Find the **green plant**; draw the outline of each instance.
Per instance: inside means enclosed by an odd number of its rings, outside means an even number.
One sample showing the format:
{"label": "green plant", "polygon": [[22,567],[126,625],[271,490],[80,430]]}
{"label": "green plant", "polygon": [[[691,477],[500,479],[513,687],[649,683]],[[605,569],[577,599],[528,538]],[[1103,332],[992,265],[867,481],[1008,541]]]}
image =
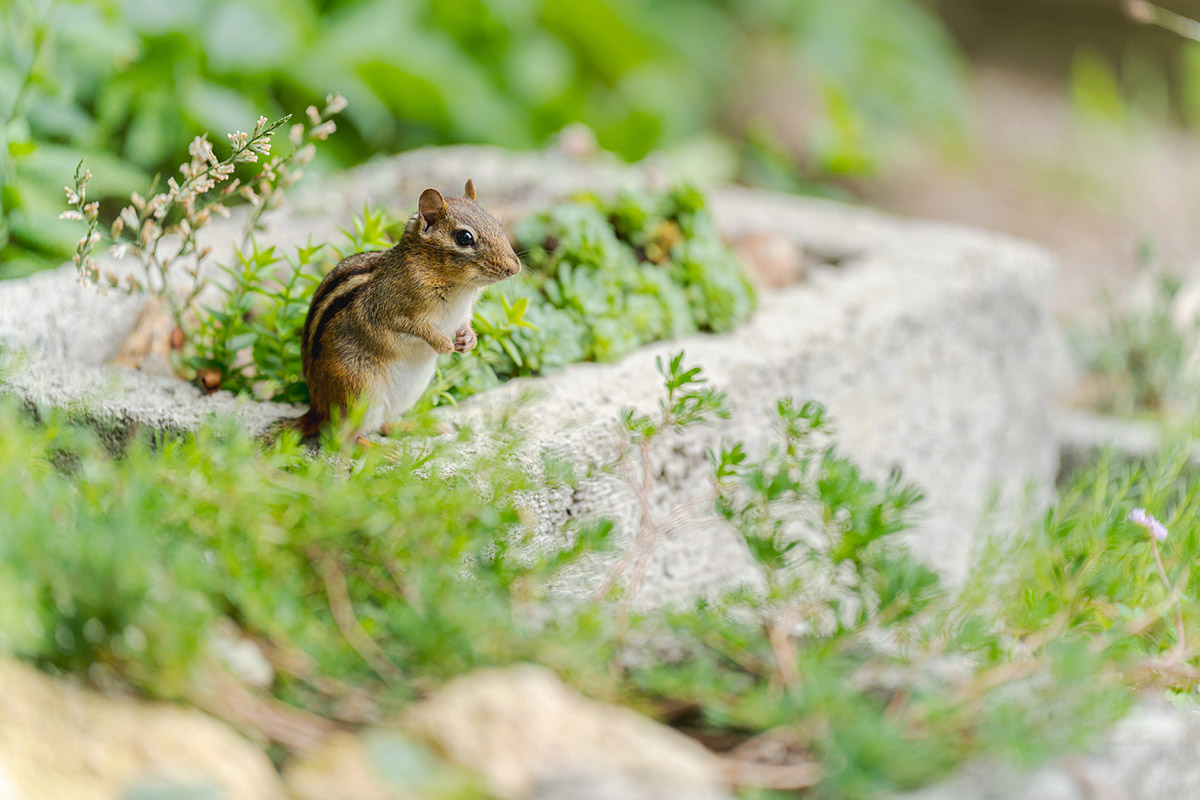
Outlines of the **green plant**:
{"label": "green plant", "polygon": [[1103,321],[1089,327],[1079,326],[1070,331],[1070,340],[1075,352],[1089,372],[1096,388],[1094,401],[1103,410],[1124,415],[1148,414],[1171,420],[1188,419],[1197,409],[1195,394],[1200,385],[1195,371],[1198,319],[1180,304],[1180,279],[1168,273],[1154,275],[1143,273],[1142,288],[1150,290],[1147,296],[1121,307],[1108,298]]}
{"label": "green plant", "polygon": [[589,195],[554,207],[523,221],[515,234],[527,268],[524,278],[500,284],[476,303],[476,331],[485,331],[476,350],[453,362],[443,359],[433,403],[457,400],[515,377],[537,375],[575,361],[612,361],[647,343],[700,331],[721,333],[747,317],[754,307],[756,295],[734,256],[724,245],[699,192],[686,186],[663,193],[627,192],[610,202]]}
{"label": "green plant", "polygon": [[[594,197],[559,205],[526,221],[519,233],[528,264],[523,277],[497,286],[477,300],[473,324],[479,340],[475,350],[463,356],[443,357],[423,404],[425,408],[451,403],[515,377],[543,374],[580,360],[611,361],[648,342],[698,331],[723,331],[745,318],[754,307],[754,293],[735,258],[723,244],[698,191],[684,187],[659,195],[627,194],[608,204]],[[303,402],[307,396],[300,369],[300,337],[308,302],[321,276],[333,266],[331,251],[338,256],[390,246],[399,225],[384,212],[366,208],[343,233],[346,240],[331,248],[314,245],[298,249],[296,259],[283,259],[274,248],[263,250],[255,246],[240,256],[240,267],[231,269],[221,302],[198,311],[196,326],[188,328],[186,362],[211,389],[223,388],[282,401]]]}
{"label": "green plant", "polygon": [[[190,161],[180,166],[181,182],[170,176],[165,192],[157,193],[157,180],[144,198],[134,191],[130,205],[121,210],[107,234],[117,259],[132,251],[141,266],[141,275],[127,274],[124,283],[111,270],[102,275],[91,253],[105,237],[99,230],[99,201],[87,202],[87,186],[93,175],[80,164],[76,167],[74,187],[65,187],[67,202],[73,209],[62,213],[63,218],[86,222],[88,231],[79,239],[73,260],[82,280],[111,287],[151,293],[166,308],[177,328],[184,329],[194,302],[208,283],[204,264],[212,246],[201,246],[197,237],[211,222],[213,214],[229,216],[230,212],[226,204],[235,191],[251,203],[243,228],[240,251],[244,251],[264,212],[281,204],[284,191],[301,177],[300,166],[309,162],[315,152],[313,141],[326,139],[336,128],[330,117],[346,107],[342,97],[330,94],[323,111],[308,107],[308,124],[293,124],[288,135],[293,148],[286,156],[270,156],[270,137],[291,118],[285,116],[272,123],[260,116],[251,134],[240,131],[228,134],[230,154],[219,160],[205,135],[195,137],[189,147]],[[258,172],[244,181],[233,177],[238,164],[258,163],[260,154],[265,158]],[[163,244],[167,236],[173,236],[176,242]]]}
{"label": "green plant", "polygon": [[364,207],[362,216],[353,218],[351,228],[341,230],[346,240],[337,248],[322,244],[297,247],[295,258],[276,255],[276,247],[261,248],[251,239],[249,253],[238,252],[240,269],[224,268],[230,279],[221,285],[221,303],[198,309],[195,325],[186,332],[186,364],[209,390],[225,389],[281,402],[307,403],[309,394],[303,377],[301,348],[302,334],[311,298],[323,275],[336,264],[326,254],[331,248],[339,259],[355,253],[386,248],[391,244],[389,233],[397,224],[384,212]]}
{"label": "green plant", "polygon": [[[619,581],[587,602],[563,603],[545,588],[564,569],[609,547],[612,524],[587,519],[561,532],[560,546],[531,548],[523,494],[582,480],[551,461],[526,472],[520,424],[504,416],[452,438],[406,438],[352,460],[333,452],[314,459],[287,434],[267,450],[231,426],[131,443],[122,459],[108,456],[93,434],[50,412],[35,426],[8,401],[0,401],[0,510],[10,522],[0,542],[0,650],[60,669],[189,701],[220,715],[236,713],[286,748],[301,748],[333,721],[357,726],[476,666],[534,660],[549,665],[581,690],[659,716],[721,751],[732,780],[813,791],[829,798],[863,798],[929,783],[972,757],[1007,758],[1033,764],[1059,750],[1081,745],[1130,706],[1130,686],[1168,686],[1185,702],[1196,680],[1197,592],[1189,567],[1200,551],[1200,482],[1182,447],[1144,465],[1103,460],[1076,480],[1038,524],[1017,538],[993,543],[961,590],[952,590],[906,556],[895,535],[910,525],[917,494],[897,477],[875,482],[839,453],[822,406],[780,401],[775,434],[764,443],[728,442],[712,452],[714,515],[746,547],[747,579],[685,606],[658,610],[630,608]],[[617,464],[654,494],[656,471],[641,460],[646,443],[727,412],[724,396],[679,354],[659,364],[666,385],[658,415],[624,414],[629,447]],[[245,683],[217,645],[231,636],[253,642],[274,667],[266,687]],[[768,764],[751,754],[776,753]]]}
{"label": "green plant", "polygon": [[[791,92],[801,80],[816,99],[808,125],[798,133],[802,158],[784,167],[811,182],[867,169],[877,160],[883,135],[901,130],[943,131],[952,127],[963,95],[962,69],[954,46],[933,15],[915,0],[846,0],[837,4],[664,0],[645,6],[622,0],[590,0],[567,8],[552,0],[416,0],[402,4],[378,0],[297,0],[208,0],[202,3],[140,3],[106,0],[11,0],[0,22],[0,115],[8,114],[10,97],[22,98],[5,136],[15,145],[3,216],[14,234],[0,254],[0,275],[8,276],[69,258],[78,233],[53,223],[58,208],[53,189],[70,180],[72,167],[84,157],[98,177],[91,194],[106,207],[187,159],[188,130],[231,130],[262,111],[274,119],[292,108],[318,105],[336,87],[355,103],[342,123],[343,135],[321,154],[329,165],[349,166],[375,155],[432,143],[485,142],[520,149],[540,145],[569,123],[580,121],[594,128],[601,146],[633,160],[660,149],[686,151],[697,144],[721,154],[724,178],[737,171],[746,97],[770,75],[788,75],[780,89]],[[753,56],[777,53],[777,62],[763,66]],[[711,175],[712,159],[699,168]]]}

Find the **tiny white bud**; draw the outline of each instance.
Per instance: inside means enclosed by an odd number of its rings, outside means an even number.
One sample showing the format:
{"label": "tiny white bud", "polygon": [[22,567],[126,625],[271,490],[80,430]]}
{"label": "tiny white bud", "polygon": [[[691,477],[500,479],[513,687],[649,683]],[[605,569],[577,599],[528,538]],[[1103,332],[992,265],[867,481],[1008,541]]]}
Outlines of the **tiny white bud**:
{"label": "tiny white bud", "polygon": [[338,113],[344,109],[348,103],[344,97],[337,93],[327,95],[325,112],[326,116]]}
{"label": "tiny white bud", "polygon": [[306,110],[307,117],[311,125],[315,126],[321,124],[321,117],[316,107],[311,105]]}
{"label": "tiny white bud", "polygon": [[331,119],[321,124],[311,130],[310,135],[313,139],[323,140],[327,139],[329,135],[336,131],[336,125]]}
{"label": "tiny white bud", "polygon": [[75,220],[83,221],[84,217],[80,212],[73,210],[68,210],[61,212],[58,219]]}
{"label": "tiny white bud", "polygon": [[298,165],[303,165],[309,163],[315,155],[316,149],[314,145],[310,143],[299,150],[294,157],[294,162]]}
{"label": "tiny white bud", "polygon": [[299,147],[303,138],[304,126],[298,123],[291,126],[289,133],[289,140],[294,147]]}

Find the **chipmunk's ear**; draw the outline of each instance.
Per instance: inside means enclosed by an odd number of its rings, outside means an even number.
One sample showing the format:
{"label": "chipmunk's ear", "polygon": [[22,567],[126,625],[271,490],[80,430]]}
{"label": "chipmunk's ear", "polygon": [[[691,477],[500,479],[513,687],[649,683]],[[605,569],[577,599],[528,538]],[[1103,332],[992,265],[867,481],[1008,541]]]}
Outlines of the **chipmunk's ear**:
{"label": "chipmunk's ear", "polygon": [[423,229],[425,232],[434,225],[442,214],[447,211],[447,204],[442,194],[434,188],[427,188],[422,193],[419,200],[419,212],[424,224]]}
{"label": "chipmunk's ear", "polygon": [[472,180],[468,179],[465,184],[464,193],[465,197],[473,202],[476,200],[476,192]]}

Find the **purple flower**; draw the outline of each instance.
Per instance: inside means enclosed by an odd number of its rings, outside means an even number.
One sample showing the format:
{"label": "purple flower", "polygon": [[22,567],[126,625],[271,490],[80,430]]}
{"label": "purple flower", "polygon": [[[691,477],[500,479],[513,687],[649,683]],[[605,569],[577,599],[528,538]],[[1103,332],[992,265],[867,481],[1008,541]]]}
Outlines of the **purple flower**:
{"label": "purple flower", "polygon": [[1167,528],[1152,515],[1143,508],[1136,508],[1129,513],[1127,520],[1143,528],[1157,541],[1162,542],[1167,538],[1168,532]]}

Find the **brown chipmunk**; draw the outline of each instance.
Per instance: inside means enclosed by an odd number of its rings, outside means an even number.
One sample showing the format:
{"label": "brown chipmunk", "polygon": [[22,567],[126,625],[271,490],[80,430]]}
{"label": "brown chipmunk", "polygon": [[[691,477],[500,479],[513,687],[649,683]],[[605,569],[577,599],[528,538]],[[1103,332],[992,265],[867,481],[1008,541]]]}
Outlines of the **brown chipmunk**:
{"label": "brown chipmunk", "polygon": [[420,195],[418,211],[408,222],[399,242],[389,250],[354,254],[341,261],[321,282],[314,293],[303,331],[302,354],[303,371],[310,392],[311,410],[288,424],[308,437],[316,433],[335,407],[344,413],[352,403],[363,399],[368,407],[360,431],[379,431],[386,435],[388,423],[394,423],[420,398],[434,372],[438,354],[471,351],[477,340],[469,322],[478,289],[516,275],[522,266],[498,220],[475,203],[476,195],[472,180],[466,181],[464,197],[445,198],[436,189],[428,188]]}

